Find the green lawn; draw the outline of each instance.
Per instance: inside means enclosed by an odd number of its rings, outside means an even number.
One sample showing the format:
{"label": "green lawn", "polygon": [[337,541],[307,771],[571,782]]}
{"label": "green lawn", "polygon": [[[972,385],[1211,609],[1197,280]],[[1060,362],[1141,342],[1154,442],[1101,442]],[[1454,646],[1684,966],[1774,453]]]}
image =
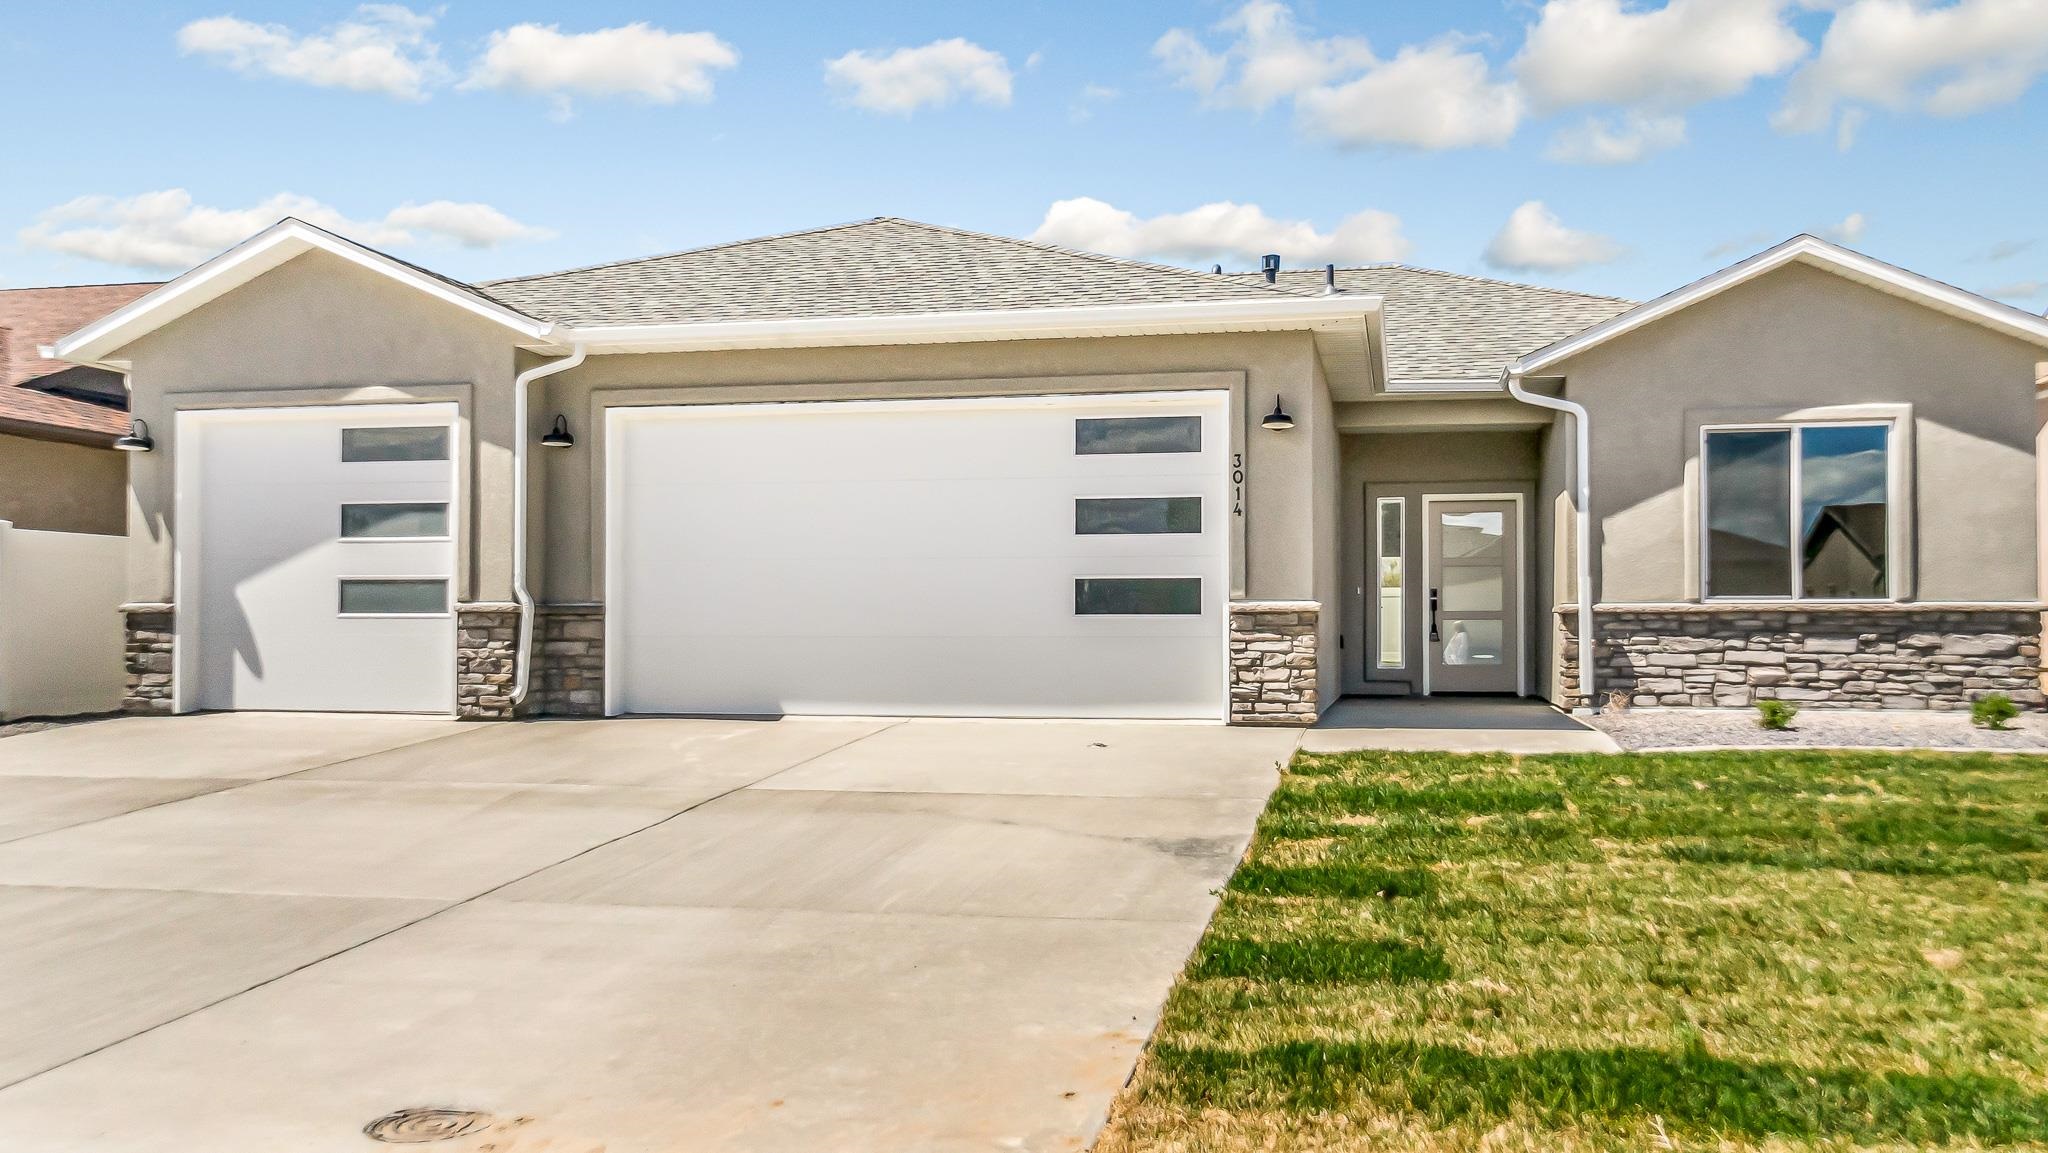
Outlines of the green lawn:
{"label": "green lawn", "polygon": [[1809,1149],[2048,1146],[2048,757],[1793,753],[1529,758],[1376,753],[1298,758],[1284,779],[1097,1150],[1480,1149]]}

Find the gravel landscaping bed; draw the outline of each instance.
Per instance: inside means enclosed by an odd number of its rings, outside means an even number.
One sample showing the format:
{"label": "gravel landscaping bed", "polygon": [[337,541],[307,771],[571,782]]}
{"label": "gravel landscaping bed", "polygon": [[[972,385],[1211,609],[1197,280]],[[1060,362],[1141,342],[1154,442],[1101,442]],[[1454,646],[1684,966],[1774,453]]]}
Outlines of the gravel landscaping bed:
{"label": "gravel landscaping bed", "polygon": [[2004,732],[1973,727],[1967,713],[1918,711],[1804,710],[1797,715],[1788,731],[1769,731],[1759,727],[1754,709],[1632,709],[1619,712],[1609,710],[1588,719],[1627,750],[1712,747],[1780,747],[1836,748],[1859,747],[2048,751],[2048,716],[2026,713]]}
{"label": "gravel landscaping bed", "polygon": [[121,714],[107,713],[55,718],[36,718],[10,722],[0,723],[0,738],[21,735],[55,728],[107,719]]}

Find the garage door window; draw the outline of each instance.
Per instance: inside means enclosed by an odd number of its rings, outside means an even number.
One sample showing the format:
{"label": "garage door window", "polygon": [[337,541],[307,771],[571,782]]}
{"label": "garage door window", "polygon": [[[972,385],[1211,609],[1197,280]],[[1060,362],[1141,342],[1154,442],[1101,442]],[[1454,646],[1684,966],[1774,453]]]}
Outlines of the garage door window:
{"label": "garage door window", "polygon": [[1195,616],[1201,613],[1201,579],[1197,577],[1100,577],[1075,579],[1075,615],[1154,615]]}
{"label": "garage door window", "polygon": [[341,458],[344,463],[404,461],[443,461],[449,459],[449,428],[445,426],[413,427],[412,426],[346,428],[342,430]]}
{"label": "garage door window", "polygon": [[448,612],[448,582],[443,579],[345,579],[339,581],[339,612],[345,616],[442,616]]}
{"label": "garage door window", "polygon": [[1148,416],[1144,417],[1117,417],[1077,418],[1075,422],[1075,451],[1077,455],[1109,455],[1163,453],[1195,453],[1201,450],[1201,416]]}
{"label": "garage door window", "polygon": [[1201,497],[1148,497],[1078,498],[1075,502],[1075,532],[1079,535],[1130,535],[1199,534],[1202,530]]}
{"label": "garage door window", "polygon": [[448,505],[440,502],[392,502],[381,503],[343,504],[340,511],[340,534],[345,539],[445,539],[448,535]]}

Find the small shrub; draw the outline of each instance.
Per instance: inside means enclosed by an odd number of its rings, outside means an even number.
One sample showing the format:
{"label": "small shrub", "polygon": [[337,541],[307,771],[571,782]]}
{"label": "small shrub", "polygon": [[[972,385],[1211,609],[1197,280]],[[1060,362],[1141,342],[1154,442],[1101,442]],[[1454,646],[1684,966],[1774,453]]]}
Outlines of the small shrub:
{"label": "small shrub", "polygon": [[1997,731],[2008,730],[2010,722],[2019,716],[2020,710],[2010,697],[2002,693],[1990,693],[1974,701],[1971,708],[1972,725]]}
{"label": "small shrub", "polygon": [[1783,731],[1789,729],[1799,710],[1796,706],[1784,701],[1775,699],[1762,699],[1755,704],[1759,714],[1758,723],[1761,728],[1773,731]]}

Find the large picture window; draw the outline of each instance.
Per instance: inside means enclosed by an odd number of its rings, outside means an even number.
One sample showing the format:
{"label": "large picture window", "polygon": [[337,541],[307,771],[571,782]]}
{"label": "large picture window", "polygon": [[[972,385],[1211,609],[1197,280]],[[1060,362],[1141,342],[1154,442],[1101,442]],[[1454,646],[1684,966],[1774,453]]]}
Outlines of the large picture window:
{"label": "large picture window", "polygon": [[1704,435],[1705,596],[1712,598],[1739,598],[1845,600],[1884,599],[1890,597],[1890,424],[1813,424],[1705,430]]}

